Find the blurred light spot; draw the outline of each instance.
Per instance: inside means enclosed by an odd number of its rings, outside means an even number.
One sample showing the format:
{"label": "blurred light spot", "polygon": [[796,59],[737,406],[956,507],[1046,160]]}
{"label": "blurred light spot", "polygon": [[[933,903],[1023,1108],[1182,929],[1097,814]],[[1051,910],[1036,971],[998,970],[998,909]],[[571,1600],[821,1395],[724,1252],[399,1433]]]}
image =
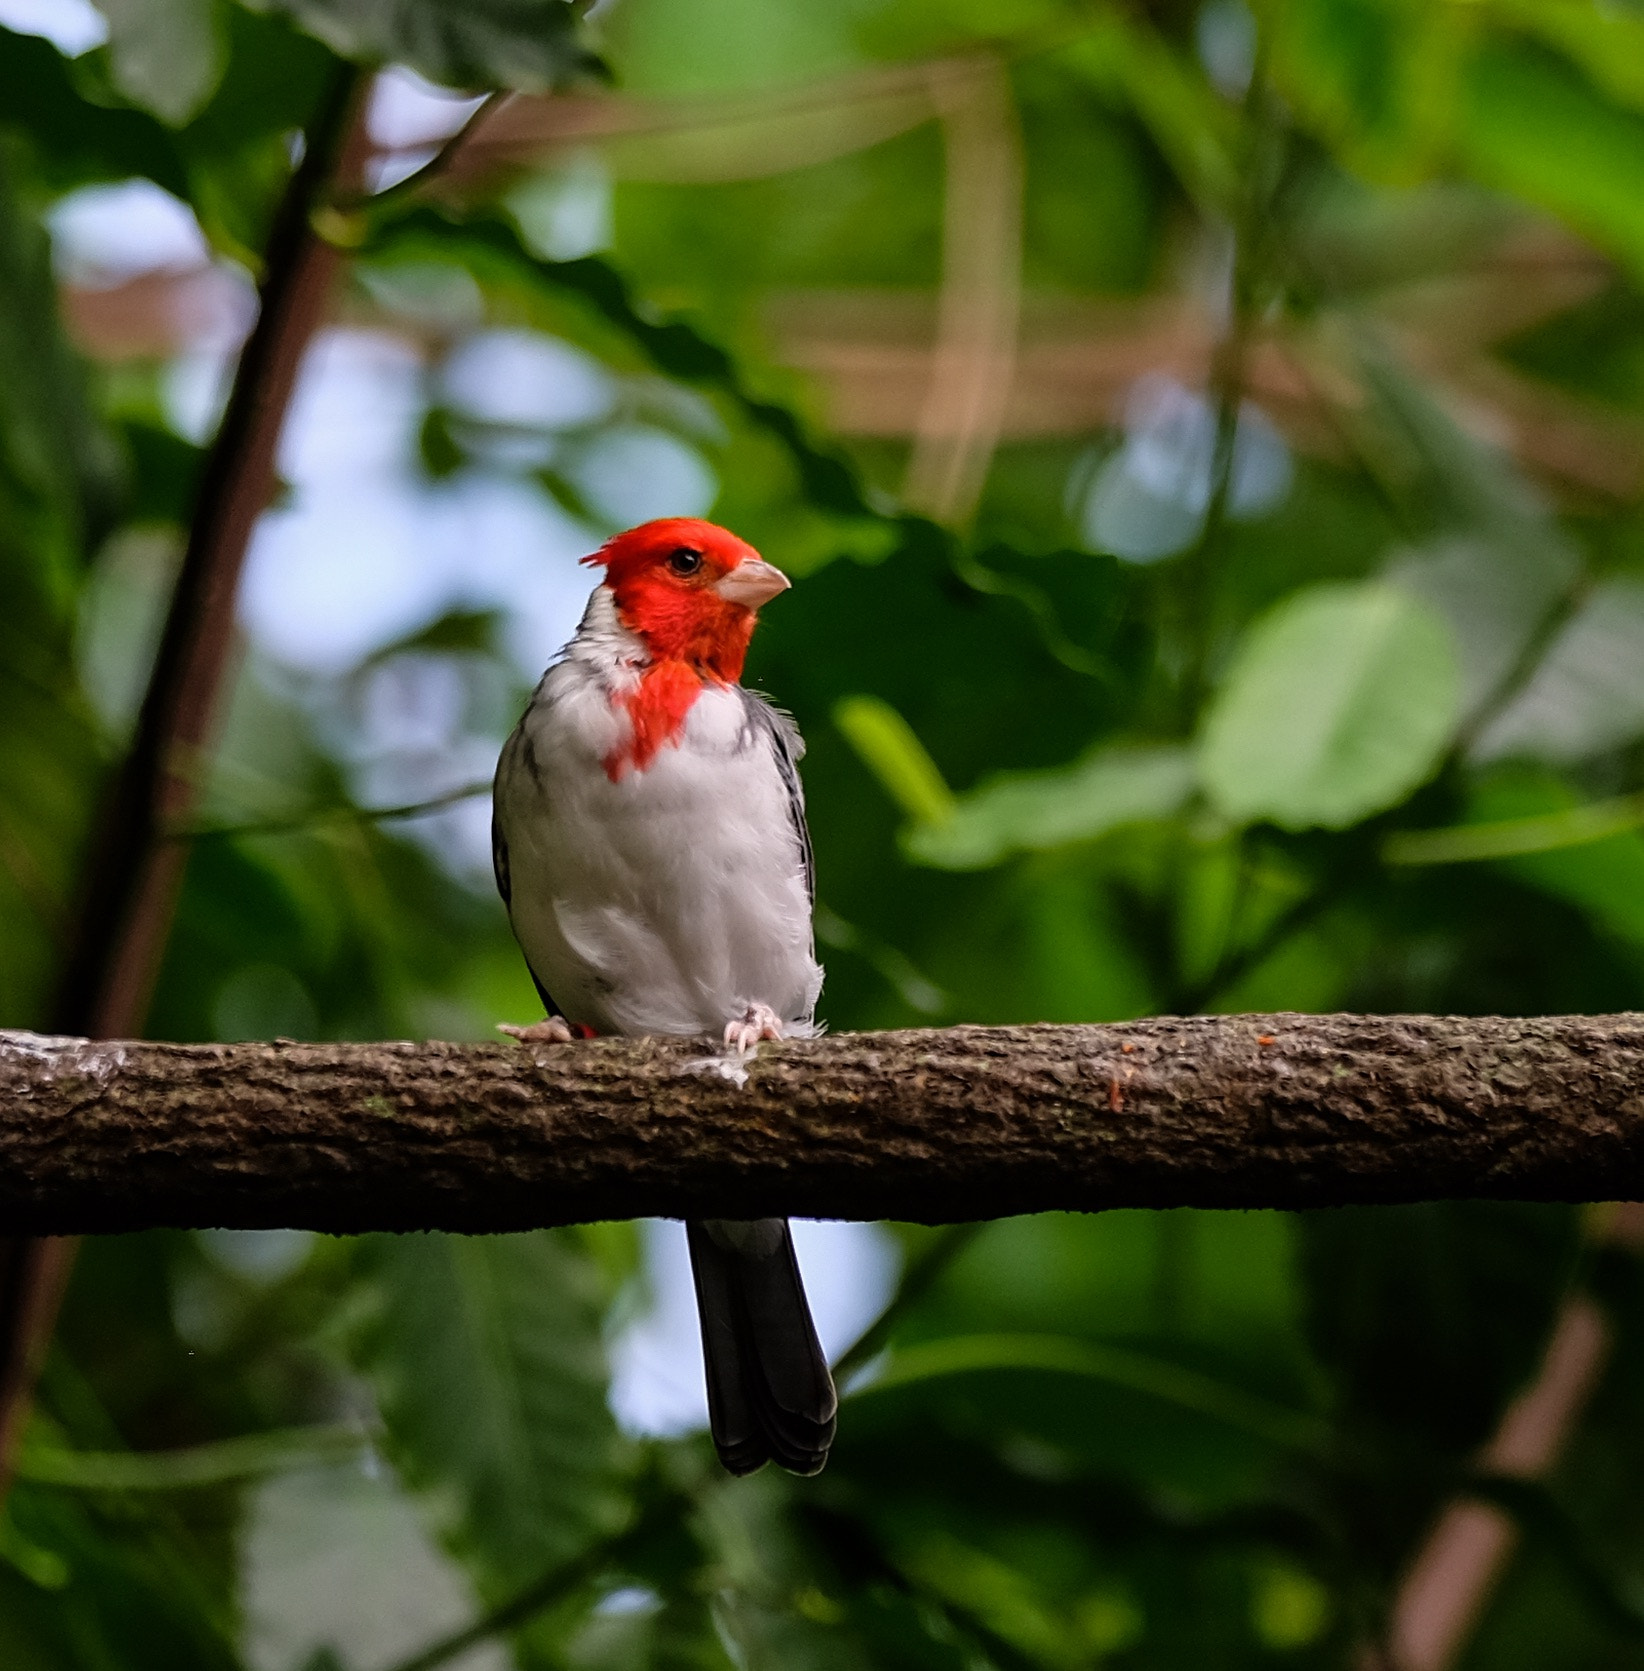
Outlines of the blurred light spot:
{"label": "blurred light spot", "polygon": [[379,147],[396,149],[426,145],[437,145],[458,132],[471,115],[484,101],[483,96],[470,96],[437,86],[405,67],[393,66],[378,75],[373,84],[367,121],[370,138]]}
{"label": "blurred light spot", "polygon": [[517,669],[532,684],[573,634],[596,581],[579,561],[598,546],[600,537],[527,482],[473,472],[430,492],[430,539],[438,538],[450,601],[471,607],[498,606],[506,611],[503,639]]}
{"label": "blurred light spot", "polygon": [[314,1232],[295,1229],[244,1230],[212,1229],[195,1232],[195,1239],[211,1260],[221,1268],[260,1286],[271,1286],[295,1272],[306,1260],[316,1240]]}
{"label": "blurred light spot", "polygon": [[350,489],[348,482],[300,491],[293,503],[265,515],[254,533],[241,592],[240,615],[257,644],[284,665],[313,673],[341,673],[379,646],[403,636],[436,616],[448,587],[426,542],[416,497],[399,484],[363,478]]}
{"label": "blurred light spot", "polygon": [[[332,1665],[368,1667],[396,1664],[472,1620],[475,1609],[471,1580],[434,1542],[417,1507],[385,1466],[373,1476],[356,1467],[309,1468],[276,1476],[248,1491],[236,1545],[245,1662],[249,1671],[293,1671],[294,1667]],[[505,1645],[481,1641],[454,1663],[462,1671],[507,1671],[515,1662]]]}
{"label": "blurred light spot", "polygon": [[1330,1599],[1327,1591],[1315,1578],[1295,1567],[1274,1564],[1256,1573],[1251,1596],[1251,1625],[1261,1643],[1277,1650],[1292,1650],[1307,1646],[1322,1636],[1330,1621]]}
{"label": "blurred light spot", "polygon": [[219,989],[212,1008],[213,1028],[215,1038],[227,1042],[277,1038],[313,1039],[318,1033],[318,1015],[312,999],[299,977],[283,967],[263,963],[248,965],[229,977]]}
{"label": "blurred light spot", "polygon": [[198,445],[210,439],[222,417],[232,384],[235,356],[228,351],[199,351],[182,355],[167,364],[162,377],[161,398],[167,422],[176,433]]}
{"label": "blurred light spot", "polygon": [[138,178],[114,184],[86,186],[65,195],[46,214],[52,238],[54,264],[60,279],[76,285],[103,288],[151,271],[188,271],[209,263],[210,249],[191,208],[150,180]]}
{"label": "blurred light spot", "polygon": [[468,338],[447,361],[440,376],[446,400],[462,415],[487,423],[554,430],[596,422],[610,411],[615,396],[611,377],[597,361],[561,340],[527,330],[498,330],[478,333]]}
{"label": "blurred light spot", "polygon": [[[611,1406],[619,1422],[631,1432],[666,1436],[701,1429],[707,1421],[699,1326],[683,1225],[673,1221],[649,1220],[642,1225],[644,1269],[651,1306],[612,1341]],[[894,1291],[899,1262],[896,1246],[889,1234],[877,1225],[831,1221],[793,1220],[792,1230],[819,1337],[830,1360],[850,1345],[877,1316]]]}
{"label": "blurred light spot", "polygon": [[640,425],[615,427],[598,435],[565,466],[592,509],[615,529],[665,516],[699,516],[708,512],[718,494],[717,478],[702,457],[692,446],[667,432]]}
{"label": "blurred light spot", "polygon": [[65,56],[73,58],[106,42],[109,34],[107,22],[88,0],[0,0],[0,26],[19,34],[46,38]]}
{"label": "blurred light spot", "polygon": [[1196,22],[1195,37],[1199,57],[1211,81],[1224,96],[1231,100],[1243,99],[1254,73],[1257,45],[1257,22],[1242,0],[1210,0],[1201,8]]}
{"label": "blurred light spot", "polygon": [[611,1591],[598,1602],[592,1611],[597,1617],[622,1617],[652,1613],[662,1606],[662,1600],[656,1591],[644,1586],[626,1585]]}
{"label": "blurred light spot", "polygon": [[361,722],[358,733],[374,751],[438,751],[448,747],[461,726],[467,703],[467,689],[460,667],[448,656],[412,653],[396,655],[367,672],[360,695]]}
{"label": "blurred light spot", "polygon": [[595,151],[577,153],[560,168],[535,173],[516,186],[504,200],[529,248],[549,260],[572,260],[608,249],[614,237],[612,183],[607,169]]}
{"label": "blurred light spot", "polygon": [[321,334],[305,359],[280,445],[280,472],[299,486],[334,480],[350,483],[363,474],[381,475],[411,468],[424,393],[421,357],[413,343],[386,332],[333,328]]}
{"label": "blurred light spot", "polygon": [[1104,1659],[1136,1644],[1145,1633],[1145,1618],[1132,1598],[1117,1589],[1102,1589],[1086,1595],[1074,1605],[1074,1620],[1082,1643],[1095,1658]]}
{"label": "blurred light spot", "polygon": [[[1101,463],[1087,489],[1078,473],[1069,481],[1074,513],[1087,546],[1137,562],[1151,562],[1186,549],[1199,535],[1211,495],[1216,443],[1216,414],[1207,399],[1170,378],[1150,375],[1136,384],[1127,407],[1125,438],[1118,450]],[[1235,432],[1226,510],[1232,520],[1252,519],[1274,509],[1289,492],[1293,474],[1288,448],[1270,420],[1251,402],[1242,404]]]}
{"label": "blurred light spot", "polygon": [[[499,710],[495,695],[482,687],[507,680],[492,660],[482,655],[406,651],[371,668],[355,684],[351,700],[327,703],[315,717],[322,734],[349,764],[351,788],[358,803],[369,806],[405,806],[427,801],[490,777],[503,738],[514,717],[509,703],[488,729],[476,729],[477,710]],[[397,830],[424,844],[457,876],[489,885],[491,858],[488,796],[477,796],[395,824]]]}

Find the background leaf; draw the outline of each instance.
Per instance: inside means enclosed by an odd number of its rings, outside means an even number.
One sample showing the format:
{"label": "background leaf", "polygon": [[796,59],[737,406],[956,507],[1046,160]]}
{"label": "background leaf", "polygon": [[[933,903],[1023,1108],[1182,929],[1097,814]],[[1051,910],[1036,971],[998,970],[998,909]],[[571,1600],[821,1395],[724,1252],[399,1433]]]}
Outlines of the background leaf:
{"label": "background leaf", "polygon": [[365,0],[285,0],[269,8],[283,10],[343,56],[406,63],[434,82],[463,89],[510,88],[545,90],[590,67],[590,58],[573,33],[575,15],[568,0]]}
{"label": "background leaf", "polygon": [[448,1546],[472,1561],[483,1589],[495,1597],[579,1549],[620,1514],[614,1432],[604,1398],[604,1368],[598,1328],[598,1277],[566,1234],[464,1238],[433,1235],[369,1239],[359,1252],[377,1312],[361,1358],[377,1391],[394,1458]]}
{"label": "background leaf", "polygon": [[195,114],[212,94],[224,70],[227,56],[218,15],[217,0],[104,0],[100,8],[109,21],[111,74],[115,87],[133,103],[152,111],[171,126],[180,126]]}
{"label": "background leaf", "polygon": [[1217,810],[1238,821],[1266,819],[1288,828],[1343,827],[1400,801],[1432,772],[1456,717],[1457,683],[1454,657],[1441,621],[1421,604],[1387,588],[1331,586],[1301,592],[1253,626],[1205,720],[1199,755],[1200,776]]}

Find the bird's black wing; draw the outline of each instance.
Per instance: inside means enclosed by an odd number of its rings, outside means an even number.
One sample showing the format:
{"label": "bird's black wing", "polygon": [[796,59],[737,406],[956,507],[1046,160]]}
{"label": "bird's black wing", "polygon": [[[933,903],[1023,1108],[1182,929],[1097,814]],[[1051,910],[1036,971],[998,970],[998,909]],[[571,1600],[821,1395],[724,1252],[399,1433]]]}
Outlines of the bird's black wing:
{"label": "bird's black wing", "polygon": [[770,748],[786,791],[790,820],[799,849],[809,902],[815,908],[815,872],[813,851],[806,818],[803,790],[797,764],[804,752],[804,745],[796,724],[790,715],[759,694],[742,688],[741,693],[747,725],[754,737]]}

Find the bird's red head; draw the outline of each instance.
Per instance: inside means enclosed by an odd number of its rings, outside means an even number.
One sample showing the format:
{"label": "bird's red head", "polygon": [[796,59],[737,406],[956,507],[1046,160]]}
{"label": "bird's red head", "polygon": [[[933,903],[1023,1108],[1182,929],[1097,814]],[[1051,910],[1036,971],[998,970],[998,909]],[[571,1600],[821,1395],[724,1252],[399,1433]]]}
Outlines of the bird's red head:
{"label": "bird's red head", "polygon": [[781,572],[760,558],[751,546],[723,528],[699,519],[673,518],[649,522],[614,537],[584,563],[603,567],[621,622],[644,641],[657,662],[682,662],[710,678],[731,682],[739,679],[758,608],[791,584]]}

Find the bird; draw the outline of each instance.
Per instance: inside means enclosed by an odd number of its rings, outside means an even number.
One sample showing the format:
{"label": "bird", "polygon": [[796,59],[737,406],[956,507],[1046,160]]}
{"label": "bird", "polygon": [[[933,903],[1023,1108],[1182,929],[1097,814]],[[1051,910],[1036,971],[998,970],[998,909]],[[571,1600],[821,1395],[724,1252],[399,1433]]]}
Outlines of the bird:
{"label": "bird", "polygon": [[[493,789],[493,860],[498,889],[546,1013],[544,1021],[502,1029],[528,1044],[604,1036],[711,1035],[735,1064],[767,1040],[814,1036],[822,976],[813,938],[814,867],[798,765],[804,747],[792,717],[739,682],[759,609],[791,585],[785,575],[729,530],[696,518],[659,518],[614,536],[583,563],[603,570],[573,637],[543,676],[500,756]],[[686,1231],[700,1318],[711,1432],[720,1461],[733,1474],[751,1473],[769,1461],[802,1476],[822,1470],[835,1434],[838,1396],[812,1318],[786,1219],[688,1221]]]}

